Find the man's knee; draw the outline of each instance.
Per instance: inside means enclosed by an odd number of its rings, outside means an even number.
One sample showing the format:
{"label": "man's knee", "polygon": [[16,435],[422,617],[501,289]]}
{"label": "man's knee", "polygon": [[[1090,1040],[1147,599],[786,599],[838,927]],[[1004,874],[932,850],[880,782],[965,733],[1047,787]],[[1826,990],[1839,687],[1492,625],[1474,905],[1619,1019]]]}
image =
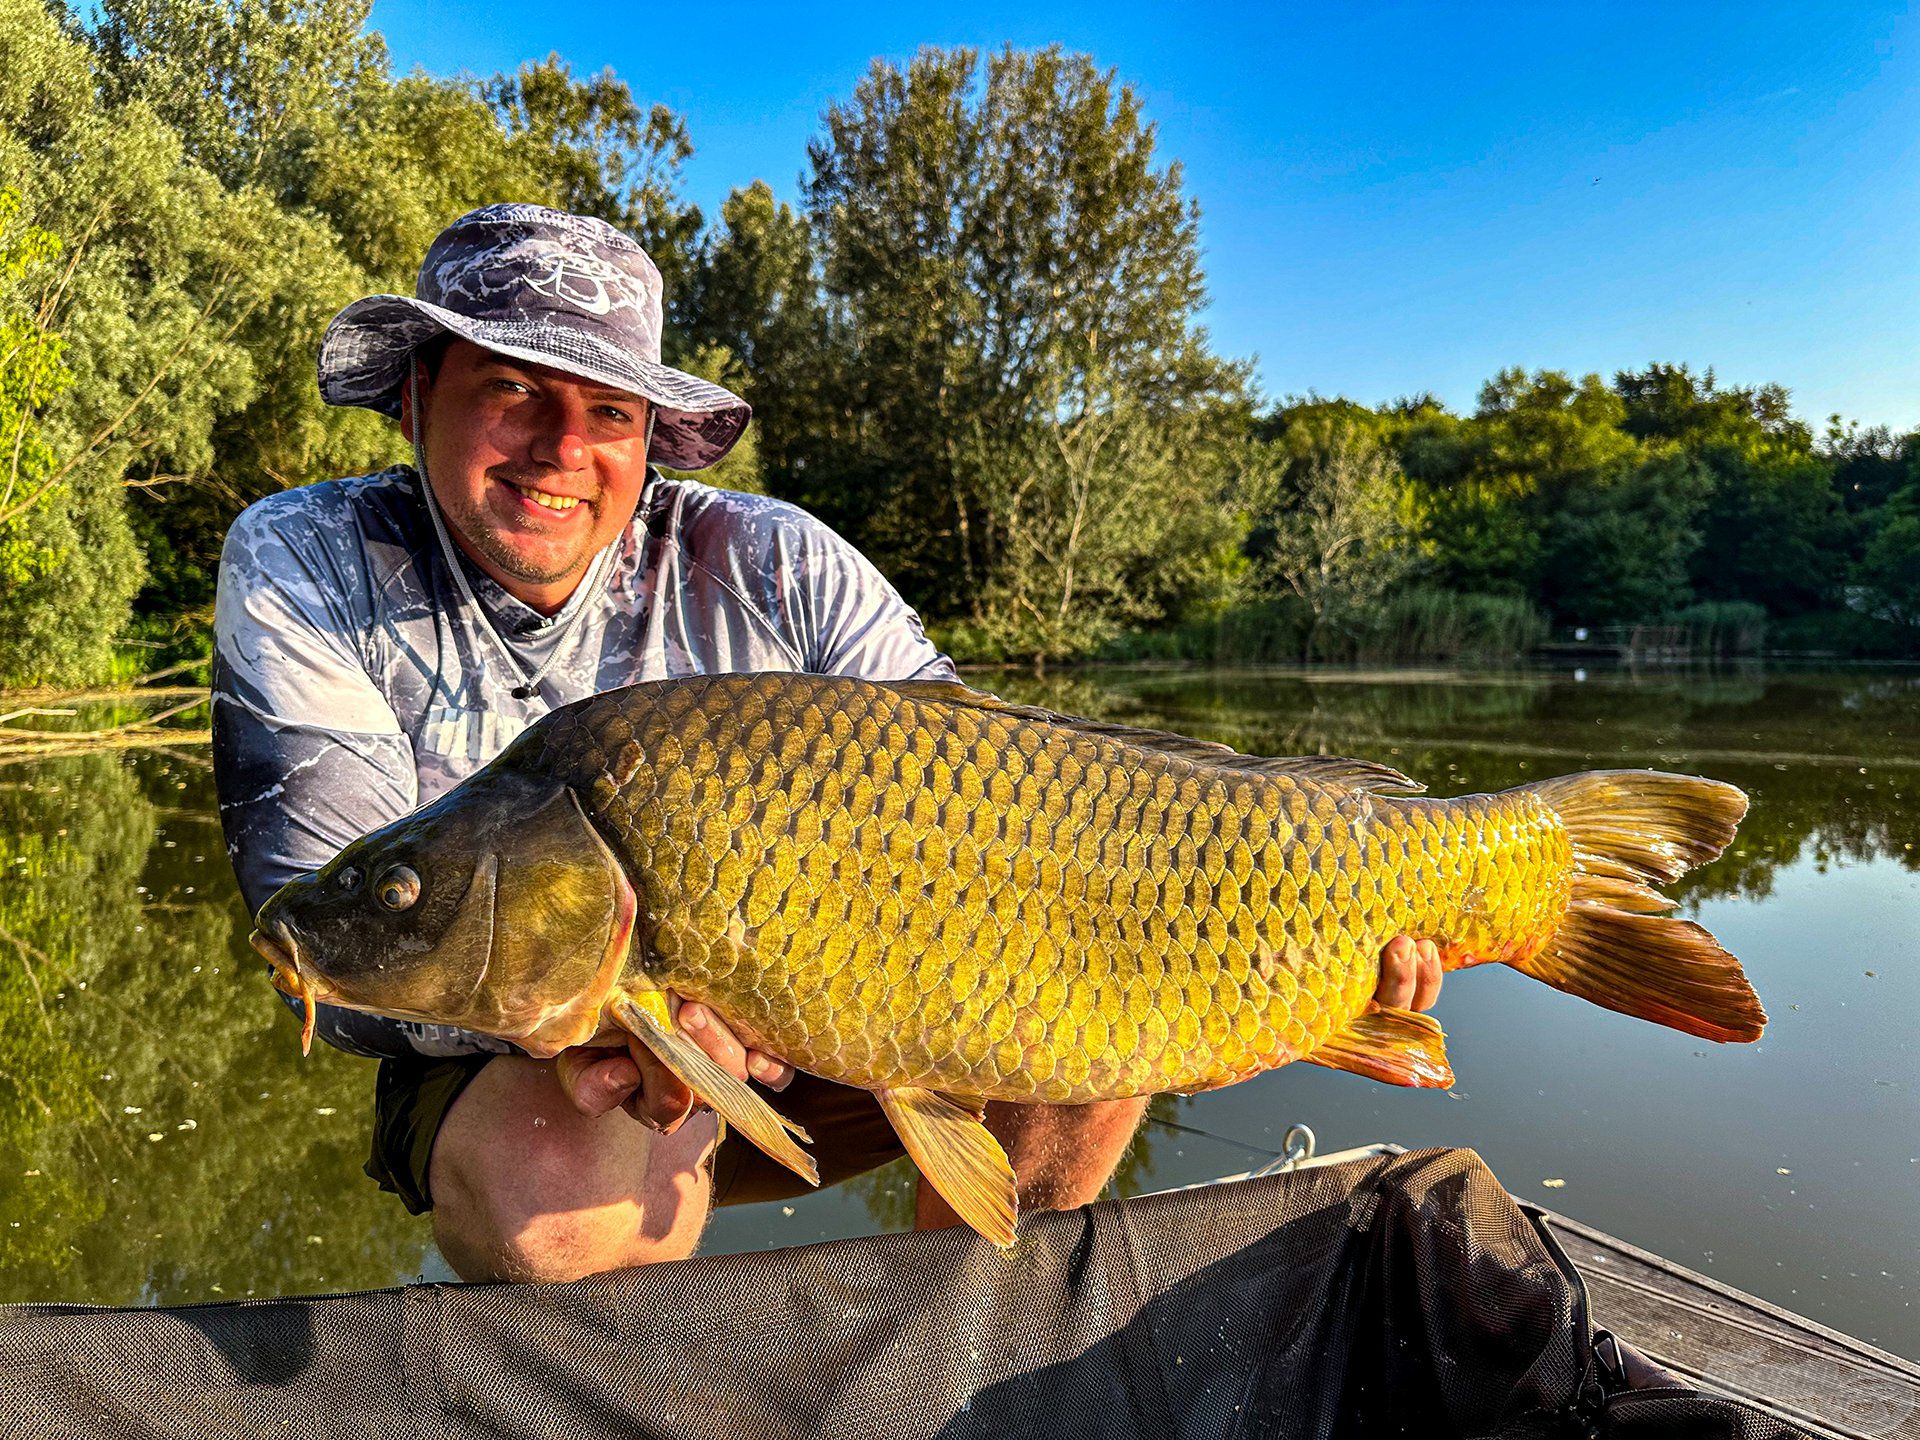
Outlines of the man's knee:
{"label": "man's knee", "polygon": [[574,1110],[542,1062],[508,1058],[488,1065],[449,1110],[429,1162],[436,1242],[454,1271],[467,1280],[557,1281],[691,1254],[705,1221],[711,1185],[703,1161],[715,1135],[711,1116],[696,1117],[670,1138],[657,1135],[621,1111],[589,1118]]}

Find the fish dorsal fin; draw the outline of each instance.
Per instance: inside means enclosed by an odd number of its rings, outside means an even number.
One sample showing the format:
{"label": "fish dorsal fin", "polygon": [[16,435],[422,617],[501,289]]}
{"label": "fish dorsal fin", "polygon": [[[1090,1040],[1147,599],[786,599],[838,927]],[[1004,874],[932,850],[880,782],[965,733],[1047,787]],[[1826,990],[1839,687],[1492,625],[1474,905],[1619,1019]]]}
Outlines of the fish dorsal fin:
{"label": "fish dorsal fin", "polygon": [[1444,1033],[1438,1023],[1426,1014],[1375,1005],[1302,1058],[1325,1067],[1347,1071],[1392,1084],[1428,1088],[1449,1088],[1455,1080],[1444,1049]]}
{"label": "fish dorsal fin", "polygon": [[1017,1191],[1014,1173],[1001,1145],[965,1104],[921,1087],[878,1088],[874,1093],[915,1164],[960,1218],[998,1247],[1008,1248],[1016,1241]]}
{"label": "fish dorsal fin", "polygon": [[1109,739],[1197,764],[1269,776],[1286,776],[1311,783],[1373,793],[1420,794],[1427,787],[1391,767],[1364,760],[1324,756],[1260,757],[1243,754],[1226,745],[1162,731],[1066,715],[1039,707],[1014,704],[956,682],[923,680],[890,683],[885,687],[914,700],[964,707],[1042,723],[1079,734]]}

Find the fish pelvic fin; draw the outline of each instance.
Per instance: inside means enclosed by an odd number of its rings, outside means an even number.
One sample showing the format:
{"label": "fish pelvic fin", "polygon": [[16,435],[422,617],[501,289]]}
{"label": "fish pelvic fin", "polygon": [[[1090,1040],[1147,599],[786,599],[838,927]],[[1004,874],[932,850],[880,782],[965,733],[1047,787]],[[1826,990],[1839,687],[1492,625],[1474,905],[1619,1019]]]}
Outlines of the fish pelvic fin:
{"label": "fish pelvic fin", "polygon": [[654,1053],[678,1079],[764,1152],[815,1186],[819,1184],[819,1171],[812,1157],[795,1141],[811,1141],[805,1130],[780,1115],[750,1087],[717,1065],[692,1039],[674,1028],[664,1015],[664,993],[656,992],[660,1003],[639,1003],[626,993],[616,995],[608,1005],[614,1020]]}
{"label": "fish pelvic fin", "polygon": [[1445,1051],[1443,1030],[1431,1015],[1375,1005],[1301,1058],[1331,1069],[1344,1070],[1387,1083],[1420,1088],[1449,1088],[1455,1079]]}
{"label": "fish pelvic fin", "polygon": [[1556,988],[1608,1008],[1710,1040],[1748,1042],[1760,1037],[1767,1015],[1739,963],[1700,925],[1659,914],[1673,905],[1656,887],[1720,855],[1747,809],[1746,795],[1733,786],[1712,780],[1648,771],[1605,771],[1564,776],[1526,787],[1557,812],[1567,829],[1575,864],[1569,911],[1550,942],[1535,956],[1509,961],[1515,968]]}
{"label": "fish pelvic fin", "polygon": [[1004,1150],[978,1117],[958,1102],[936,1092],[913,1086],[877,1089],[875,1095],[914,1162],[938,1192],[967,1224],[1000,1248],[1010,1248],[1015,1242],[1018,1204],[1016,1178]]}

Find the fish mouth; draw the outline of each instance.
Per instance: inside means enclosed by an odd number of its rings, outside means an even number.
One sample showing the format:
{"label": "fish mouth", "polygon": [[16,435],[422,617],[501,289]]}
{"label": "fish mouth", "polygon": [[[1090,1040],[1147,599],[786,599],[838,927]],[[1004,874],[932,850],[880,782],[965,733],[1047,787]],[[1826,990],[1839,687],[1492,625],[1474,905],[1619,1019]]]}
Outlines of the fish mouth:
{"label": "fish mouth", "polygon": [[250,937],[251,946],[269,963],[271,982],[276,989],[299,1002],[303,1010],[301,1045],[303,1056],[309,1055],[316,1025],[318,992],[317,977],[309,977],[301,968],[297,943],[291,930],[283,919],[265,922],[265,928],[255,928]]}

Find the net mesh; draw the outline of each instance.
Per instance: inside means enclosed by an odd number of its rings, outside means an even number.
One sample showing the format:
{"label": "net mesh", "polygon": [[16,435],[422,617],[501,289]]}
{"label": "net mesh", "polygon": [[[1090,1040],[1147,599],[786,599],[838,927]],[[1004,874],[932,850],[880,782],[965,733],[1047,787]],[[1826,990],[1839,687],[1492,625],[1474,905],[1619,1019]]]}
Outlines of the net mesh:
{"label": "net mesh", "polygon": [[1588,1363],[1576,1295],[1529,1221],[1471,1151],[1423,1151],[1029,1218],[1015,1250],[1002,1253],[965,1230],[893,1235],[745,1255],[703,1257],[555,1285],[420,1285],[366,1294],[143,1310],[24,1306],[0,1310],[0,1436],[587,1437],[1015,1436],[1541,1435],[1558,1432]]}

